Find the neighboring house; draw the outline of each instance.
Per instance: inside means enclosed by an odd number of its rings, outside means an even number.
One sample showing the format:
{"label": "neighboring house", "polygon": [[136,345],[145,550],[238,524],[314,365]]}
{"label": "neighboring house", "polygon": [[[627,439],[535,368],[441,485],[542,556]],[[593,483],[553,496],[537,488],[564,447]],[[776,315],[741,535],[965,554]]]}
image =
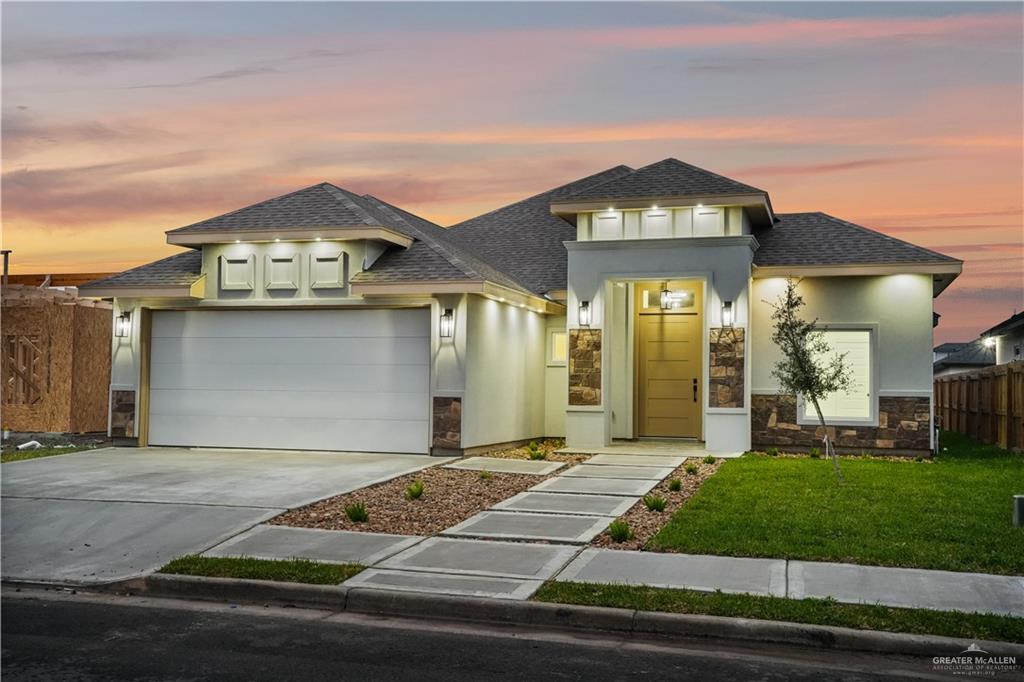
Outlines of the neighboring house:
{"label": "neighboring house", "polygon": [[980,369],[995,364],[995,349],[990,345],[986,344],[984,340],[980,338],[967,344],[963,344],[960,349],[946,355],[933,363],[933,375],[937,377]]}
{"label": "neighboring house", "polygon": [[937,362],[969,345],[967,342],[948,342],[939,345],[933,348],[933,363]]}
{"label": "neighboring house", "polygon": [[1022,352],[1024,348],[1024,312],[1016,313],[1007,319],[982,333],[981,337],[995,350],[995,364],[1003,364],[1021,360],[1024,356]]}
{"label": "neighboring house", "polygon": [[590,447],[630,438],[685,438],[703,441],[710,451],[742,451],[752,446],[816,444],[815,421],[796,397],[781,395],[770,371],[779,354],[771,341],[770,303],[783,289],[786,277],[799,277],[809,316],[818,317],[832,343],[849,354],[857,382],[853,391],[824,401],[841,447],[910,451],[930,450],[932,301],[961,271],[962,262],[821,213],[776,214],[767,192],[670,158],[637,170],[620,165],[446,229],[382,201],[324,183],[166,233],[168,242],[190,250],[81,288],[86,295],[113,299],[120,335],[113,340],[112,435],[162,445],[412,452],[459,452],[544,436],[566,436],[569,446]]}

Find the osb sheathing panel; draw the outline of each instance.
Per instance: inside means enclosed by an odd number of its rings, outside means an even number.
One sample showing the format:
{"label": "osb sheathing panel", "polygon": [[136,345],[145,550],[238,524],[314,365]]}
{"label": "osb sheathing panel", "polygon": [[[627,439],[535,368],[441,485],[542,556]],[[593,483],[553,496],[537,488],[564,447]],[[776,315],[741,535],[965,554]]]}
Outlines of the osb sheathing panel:
{"label": "osb sheathing panel", "polygon": [[[0,421],[4,427],[14,430],[64,432],[106,430],[107,392],[109,384],[111,311],[103,308],[94,309],[45,300],[0,307],[0,333],[4,337],[14,334],[38,334],[44,339],[43,346],[47,355],[45,392],[41,400],[31,406],[0,403]],[[6,351],[2,355],[2,377],[8,376]]]}

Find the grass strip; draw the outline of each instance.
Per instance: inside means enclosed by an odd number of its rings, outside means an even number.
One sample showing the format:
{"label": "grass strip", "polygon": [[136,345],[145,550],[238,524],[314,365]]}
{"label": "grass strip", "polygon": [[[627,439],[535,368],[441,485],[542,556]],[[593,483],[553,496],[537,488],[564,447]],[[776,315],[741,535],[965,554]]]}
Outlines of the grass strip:
{"label": "grass strip", "polygon": [[160,573],[213,577],[263,580],[298,583],[332,585],[340,583],[362,571],[364,567],[356,564],[327,564],[303,559],[273,560],[250,558],[209,557],[194,555],[188,555],[173,560],[161,569]]}
{"label": "grass strip", "polygon": [[790,599],[778,597],[635,586],[562,582],[548,582],[533,596],[536,601],[579,605],[612,607],[639,610],[730,617],[843,627],[856,629],[1024,643],[1024,619],[1007,616],[841,603],[828,599]]}

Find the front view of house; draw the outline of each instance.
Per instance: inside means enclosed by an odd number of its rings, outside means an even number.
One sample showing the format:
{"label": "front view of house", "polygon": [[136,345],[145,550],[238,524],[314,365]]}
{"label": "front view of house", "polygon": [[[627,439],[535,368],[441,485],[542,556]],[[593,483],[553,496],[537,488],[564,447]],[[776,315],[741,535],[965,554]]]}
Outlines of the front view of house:
{"label": "front view of house", "polygon": [[776,214],[767,192],[670,158],[636,170],[621,165],[445,229],[383,201],[323,183],[166,233],[168,242],[186,251],[81,288],[82,295],[114,299],[110,435],[143,445],[426,453],[464,452],[546,436],[565,436],[570,447],[600,447],[621,439],[691,439],[713,452],[739,452],[754,446],[813,446],[820,437],[799,396],[781,394],[770,372],[779,355],[771,340],[770,305],[791,277],[800,278],[800,291],[834,349],[846,353],[856,381],[849,393],[830,396],[822,405],[841,449],[917,452],[932,448],[932,301],[961,271],[962,262],[821,213]]}

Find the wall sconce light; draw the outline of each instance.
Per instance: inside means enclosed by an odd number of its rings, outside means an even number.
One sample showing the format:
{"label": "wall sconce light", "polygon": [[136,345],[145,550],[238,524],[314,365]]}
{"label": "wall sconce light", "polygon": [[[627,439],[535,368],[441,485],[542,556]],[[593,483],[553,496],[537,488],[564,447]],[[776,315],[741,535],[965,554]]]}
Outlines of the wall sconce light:
{"label": "wall sconce light", "polygon": [[131,331],[131,311],[125,311],[115,319],[115,336],[123,338],[129,336]]}
{"label": "wall sconce light", "polygon": [[442,338],[452,338],[454,331],[454,312],[452,308],[447,308],[442,311],[439,320],[439,336]]}
{"label": "wall sconce light", "polygon": [[984,346],[988,348],[993,348],[996,344],[996,337],[990,336],[985,336],[983,342]]}
{"label": "wall sconce light", "polygon": [[578,314],[578,322],[580,326],[588,327],[591,323],[591,317],[590,302],[585,300],[579,303]]}
{"label": "wall sconce light", "polygon": [[725,327],[732,327],[734,323],[733,306],[733,301],[724,301],[722,304],[722,325]]}
{"label": "wall sconce light", "polygon": [[670,309],[672,303],[671,298],[671,291],[667,288],[663,288],[660,293],[660,305],[661,309],[666,310]]}

